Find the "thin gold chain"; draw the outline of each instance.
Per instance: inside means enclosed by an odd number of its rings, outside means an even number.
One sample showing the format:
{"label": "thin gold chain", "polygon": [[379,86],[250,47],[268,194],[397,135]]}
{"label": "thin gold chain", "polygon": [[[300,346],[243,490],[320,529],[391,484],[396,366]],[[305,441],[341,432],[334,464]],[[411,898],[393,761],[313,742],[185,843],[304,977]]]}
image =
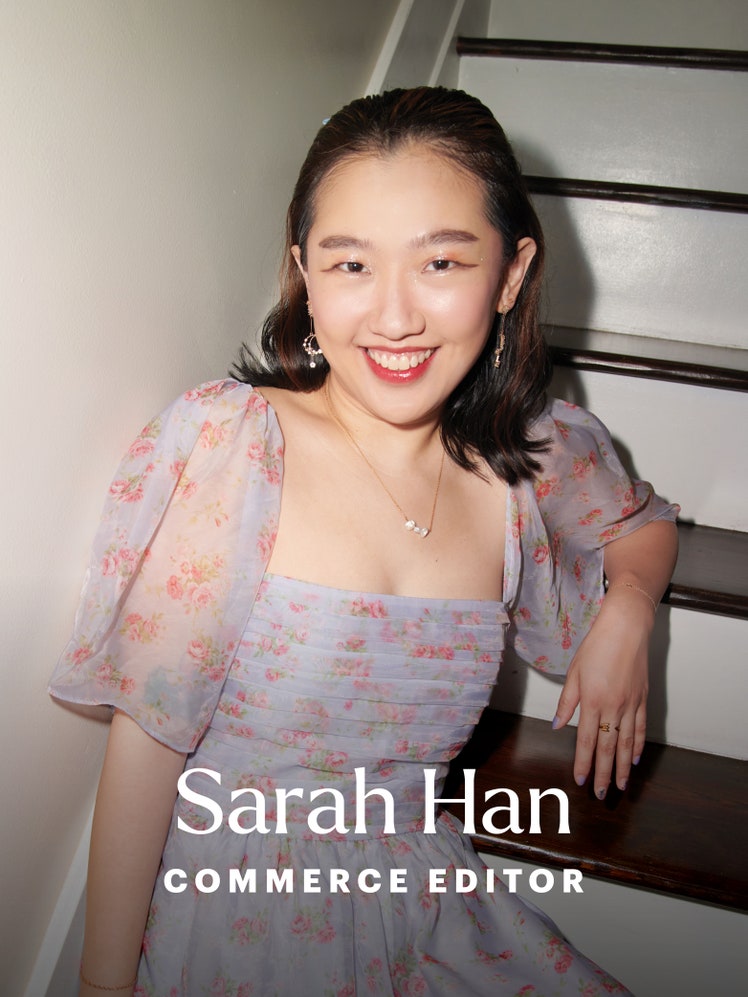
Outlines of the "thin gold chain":
{"label": "thin gold chain", "polygon": [[354,437],[338,416],[333,406],[329,393],[329,388],[326,380],[324,390],[327,407],[333,420],[367,465],[389,498],[404,520],[405,528],[424,538],[430,534],[433,527],[440,489],[446,454],[443,448],[429,522],[427,527],[419,527],[414,520],[407,515],[383,480],[378,471]]}

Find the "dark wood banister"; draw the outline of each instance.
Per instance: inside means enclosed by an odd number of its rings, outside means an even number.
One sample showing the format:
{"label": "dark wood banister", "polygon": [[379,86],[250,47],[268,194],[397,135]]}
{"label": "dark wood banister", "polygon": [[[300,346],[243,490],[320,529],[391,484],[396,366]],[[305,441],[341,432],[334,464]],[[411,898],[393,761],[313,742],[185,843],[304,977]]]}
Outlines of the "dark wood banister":
{"label": "dark wood banister", "polygon": [[637,184],[603,180],[590,180],[526,175],[525,179],[529,190],[534,194],[636,203],[694,209],[743,213],[748,213],[748,194],[718,191]]}
{"label": "dark wood banister", "polygon": [[469,37],[459,37],[456,43],[457,55],[590,62],[597,62],[725,71],[748,71],[748,52],[736,50],[625,45],[516,39],[492,39]]}
{"label": "dark wood banister", "polygon": [[[577,868],[596,877],[748,911],[748,762],[647,742],[640,764],[632,769],[627,791],[622,793],[612,786],[603,802],[596,800],[590,786],[578,787],[571,776],[576,734],[574,727],[552,732],[550,722],[487,710],[463,752],[455,759],[443,798],[462,798],[463,769],[476,769],[476,834],[471,836],[476,849],[501,856],[503,867],[512,867],[512,859],[547,867]],[[543,813],[540,834],[527,834],[529,789],[561,788],[568,796],[571,834],[559,834],[557,812],[551,804]],[[519,795],[522,833],[494,834],[482,828],[482,814],[490,808],[507,803],[503,795],[484,801],[486,791],[508,787]],[[447,808],[463,820],[465,808],[452,802]],[[505,810],[496,819],[506,825]]]}
{"label": "dark wood banister", "polygon": [[561,346],[550,344],[551,355],[555,365],[581,370],[586,370],[690,384],[727,390],[748,391],[748,371],[716,366],[657,358],[634,356],[621,353],[606,352],[581,347]]}

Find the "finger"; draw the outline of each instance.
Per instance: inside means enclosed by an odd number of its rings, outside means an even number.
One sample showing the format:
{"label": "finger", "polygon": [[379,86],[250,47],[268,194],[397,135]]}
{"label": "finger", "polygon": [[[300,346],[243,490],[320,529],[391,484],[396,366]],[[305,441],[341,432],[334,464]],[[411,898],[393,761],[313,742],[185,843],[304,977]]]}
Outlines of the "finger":
{"label": "finger", "polygon": [[601,800],[605,798],[611,780],[613,765],[616,755],[619,730],[620,723],[612,720],[599,723],[597,732],[595,756],[594,791],[597,798]]}
{"label": "finger", "polygon": [[623,792],[626,788],[628,783],[632,761],[635,742],[635,717],[624,716],[621,721],[616,750],[616,785]]}
{"label": "finger", "polygon": [[645,745],[647,720],[646,703],[642,702],[637,710],[635,721],[635,727],[633,751],[632,764],[638,764]]}
{"label": "finger", "polygon": [[572,669],[568,674],[558,701],[556,712],[552,724],[554,730],[565,726],[571,719],[580,701],[580,690],[577,670]]}
{"label": "finger", "polygon": [[587,714],[583,712],[578,725],[574,766],[574,776],[576,783],[580,786],[584,784],[591,770],[597,745],[599,717],[597,714]]}

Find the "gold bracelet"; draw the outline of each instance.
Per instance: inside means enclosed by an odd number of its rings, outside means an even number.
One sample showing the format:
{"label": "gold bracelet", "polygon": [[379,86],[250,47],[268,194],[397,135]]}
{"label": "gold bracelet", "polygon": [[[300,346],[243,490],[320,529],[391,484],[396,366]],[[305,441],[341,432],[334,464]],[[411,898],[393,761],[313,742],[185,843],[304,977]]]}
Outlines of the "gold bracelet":
{"label": "gold bracelet", "polygon": [[648,592],[642,588],[630,582],[623,581],[621,582],[616,582],[608,586],[608,592],[617,587],[626,587],[634,590],[640,593],[646,597],[652,606],[655,615],[658,607],[654,600]]}
{"label": "gold bracelet", "polygon": [[104,991],[113,992],[131,989],[135,984],[137,980],[137,975],[127,984],[116,986],[111,986],[98,984],[88,979],[83,972],[82,963],[79,970],[80,981],[84,984],[95,989]]}

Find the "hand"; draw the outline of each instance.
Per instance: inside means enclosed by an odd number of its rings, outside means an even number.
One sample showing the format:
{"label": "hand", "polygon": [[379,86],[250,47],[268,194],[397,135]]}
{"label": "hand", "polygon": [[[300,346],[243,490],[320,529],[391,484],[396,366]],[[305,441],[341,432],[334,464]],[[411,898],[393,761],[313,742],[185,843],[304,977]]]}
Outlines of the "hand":
{"label": "hand", "polygon": [[[626,590],[615,589],[606,595],[601,611],[572,661],[558,704],[554,727],[558,729],[568,723],[579,704],[580,710],[574,766],[575,781],[580,785],[584,784],[594,763],[594,791],[599,800],[604,798],[611,780],[614,762],[618,789],[625,790],[632,764],[638,761],[644,747],[646,731],[646,702],[648,690],[648,644],[653,622],[652,611],[640,600],[632,599]],[[609,730],[602,730],[600,725],[609,725]]]}

